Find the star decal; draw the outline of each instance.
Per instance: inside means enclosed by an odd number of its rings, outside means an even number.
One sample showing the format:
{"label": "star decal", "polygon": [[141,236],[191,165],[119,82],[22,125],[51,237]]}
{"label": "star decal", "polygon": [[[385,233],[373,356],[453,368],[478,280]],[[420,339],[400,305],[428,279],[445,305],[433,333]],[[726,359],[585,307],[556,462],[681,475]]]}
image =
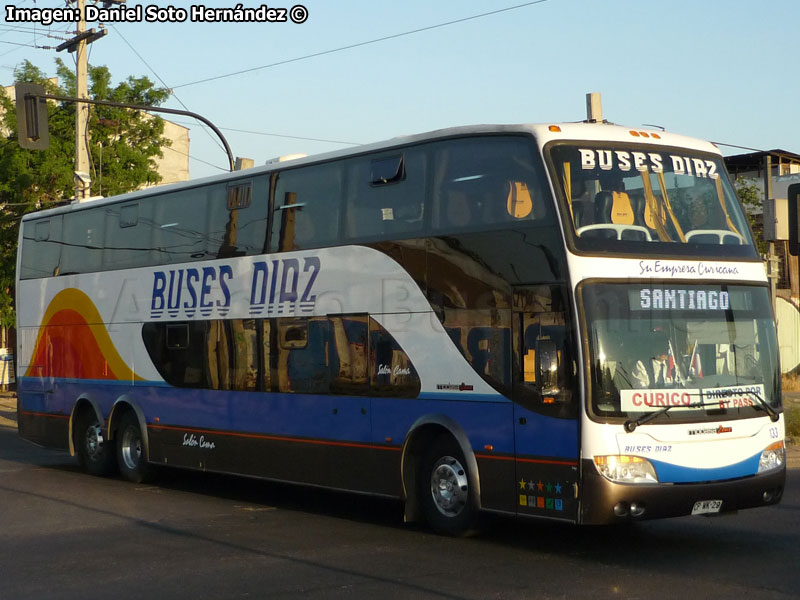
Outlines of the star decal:
{"label": "star decal", "polygon": [[544,484],[540,481],[537,483],[538,491],[542,491],[544,487]]}
{"label": "star decal", "polygon": [[561,494],[562,492],[562,486],[559,484],[561,483],[557,483],[555,487],[555,493],[557,494]]}
{"label": "star decal", "polygon": [[519,482],[520,490],[525,490],[526,488],[526,481],[523,479]]}

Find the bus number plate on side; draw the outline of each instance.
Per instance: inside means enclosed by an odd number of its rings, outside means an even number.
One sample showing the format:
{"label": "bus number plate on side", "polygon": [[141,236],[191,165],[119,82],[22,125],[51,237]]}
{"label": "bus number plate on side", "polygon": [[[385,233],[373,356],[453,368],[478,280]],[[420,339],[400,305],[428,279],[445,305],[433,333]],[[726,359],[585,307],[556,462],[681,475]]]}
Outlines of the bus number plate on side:
{"label": "bus number plate on side", "polygon": [[720,511],[722,504],[722,500],[708,500],[704,501],[699,501],[694,504],[691,515],[698,515],[718,513]]}

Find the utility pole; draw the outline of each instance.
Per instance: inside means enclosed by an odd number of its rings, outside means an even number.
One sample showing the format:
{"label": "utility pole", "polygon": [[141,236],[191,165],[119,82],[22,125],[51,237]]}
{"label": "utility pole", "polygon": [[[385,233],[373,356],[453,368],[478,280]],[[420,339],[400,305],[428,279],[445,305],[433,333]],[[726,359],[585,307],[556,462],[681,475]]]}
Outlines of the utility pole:
{"label": "utility pole", "polygon": [[[78,202],[86,201],[91,195],[91,181],[88,140],[89,105],[78,102],[76,108],[76,117],[75,174],[75,197]],[[77,28],[76,65],[76,98],[83,99],[88,99],[88,69],[87,42],[84,36],[86,31],[85,10],[87,0],[77,0],[80,17]]]}
{"label": "utility pole", "polygon": [[[87,30],[85,16],[86,0],[75,0],[79,11],[79,20],[77,24],[76,36],[56,47],[56,51],[66,50],[76,53],[76,98],[81,99],[88,99],[88,45],[107,34],[107,30],[103,29],[97,31],[93,29]],[[91,181],[88,136],[89,104],[79,102],[76,108],[76,121],[75,168],[74,172],[75,186],[75,199],[79,202],[87,200],[91,195]],[[121,3],[126,0],[110,0],[105,4]]]}

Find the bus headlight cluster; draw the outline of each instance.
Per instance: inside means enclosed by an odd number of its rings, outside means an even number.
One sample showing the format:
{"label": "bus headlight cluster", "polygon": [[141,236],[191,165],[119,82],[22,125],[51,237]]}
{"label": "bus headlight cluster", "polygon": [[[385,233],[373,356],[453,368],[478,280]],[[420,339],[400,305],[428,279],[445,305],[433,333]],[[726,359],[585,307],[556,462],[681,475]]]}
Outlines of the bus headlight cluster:
{"label": "bus headlight cluster", "polygon": [[763,451],[761,455],[758,469],[758,473],[761,473],[782,467],[785,463],[785,449],[784,442],[780,441],[770,445]]}
{"label": "bus headlight cluster", "polygon": [[654,468],[648,460],[637,456],[621,455],[612,455],[608,456],[598,456],[594,457],[594,463],[599,473],[606,478],[612,481],[620,483],[642,484],[643,483],[657,483],[658,481]]}

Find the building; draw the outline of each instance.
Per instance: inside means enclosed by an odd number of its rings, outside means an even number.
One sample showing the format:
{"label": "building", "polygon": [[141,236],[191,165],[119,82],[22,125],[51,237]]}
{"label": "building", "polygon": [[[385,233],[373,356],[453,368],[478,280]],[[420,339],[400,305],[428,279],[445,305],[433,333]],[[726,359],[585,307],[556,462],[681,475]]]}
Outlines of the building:
{"label": "building", "polygon": [[[798,258],[788,255],[786,237],[788,233],[786,225],[786,203],[789,185],[800,182],[800,155],[783,150],[777,149],[766,151],[760,151],[725,157],[726,167],[734,179],[752,182],[758,188],[762,202],[760,214],[770,216],[769,207],[765,214],[763,203],[766,165],[769,158],[772,184],[772,196],[775,200],[775,216],[779,221],[776,231],[778,239],[775,243],[775,253],[779,259],[778,295],[787,298],[800,308],[800,279],[798,275]],[[764,233],[763,218],[757,220],[756,230]]]}
{"label": "building", "polygon": [[[774,252],[777,257],[778,273],[776,285],[775,313],[782,372],[800,372],[800,294],[800,275],[798,271],[798,257],[788,254],[788,215],[787,208],[788,188],[791,184],[800,183],[800,155],[783,150],[776,149],[725,157],[726,168],[736,180],[752,181],[758,189],[762,200],[761,214],[767,219],[767,234],[770,218],[775,223],[774,230],[775,235]],[[770,175],[774,204],[764,204],[763,200],[766,196],[764,192],[767,169]],[[764,232],[763,217],[754,229]]]}

